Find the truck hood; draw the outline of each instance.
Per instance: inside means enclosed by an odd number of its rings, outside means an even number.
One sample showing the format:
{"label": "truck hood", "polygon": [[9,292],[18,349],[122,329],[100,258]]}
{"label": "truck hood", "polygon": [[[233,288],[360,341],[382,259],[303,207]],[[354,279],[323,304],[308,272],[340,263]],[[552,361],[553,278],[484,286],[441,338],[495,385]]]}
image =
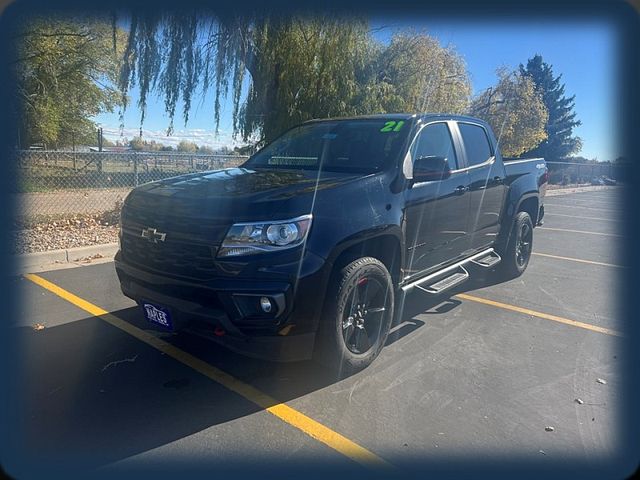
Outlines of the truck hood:
{"label": "truck hood", "polygon": [[331,172],[322,172],[318,178],[318,171],[298,170],[232,168],[221,170],[185,175],[147,184],[132,190],[125,203],[127,209],[132,208],[165,213],[172,216],[186,216],[192,218],[213,218],[221,220],[229,219],[233,221],[262,220],[296,216],[310,211],[314,193],[337,188],[362,178],[362,174],[350,174]]}

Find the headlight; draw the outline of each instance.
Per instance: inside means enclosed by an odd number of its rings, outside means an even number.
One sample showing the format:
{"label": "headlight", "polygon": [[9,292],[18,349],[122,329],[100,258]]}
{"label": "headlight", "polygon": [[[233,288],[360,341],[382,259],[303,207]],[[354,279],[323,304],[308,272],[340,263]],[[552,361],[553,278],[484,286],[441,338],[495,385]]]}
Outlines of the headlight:
{"label": "headlight", "polygon": [[263,252],[276,251],[297,246],[303,243],[311,226],[312,215],[310,214],[287,220],[234,224],[229,230],[218,252],[217,257],[226,257],[259,253]]}

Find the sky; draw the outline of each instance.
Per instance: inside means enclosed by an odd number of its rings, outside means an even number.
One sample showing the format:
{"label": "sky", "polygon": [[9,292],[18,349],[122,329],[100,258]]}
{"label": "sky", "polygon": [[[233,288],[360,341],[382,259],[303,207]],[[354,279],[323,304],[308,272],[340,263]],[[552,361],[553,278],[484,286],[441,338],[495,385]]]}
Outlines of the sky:
{"label": "sky", "polygon": [[[496,69],[501,66],[515,68],[536,54],[542,55],[544,61],[551,64],[555,75],[561,74],[567,96],[575,95],[575,110],[582,125],[574,129],[574,134],[582,138],[583,148],[579,155],[600,160],[612,160],[619,156],[620,149],[615,135],[618,112],[616,105],[618,39],[614,27],[603,22],[569,22],[533,20],[519,23],[500,21],[493,22],[420,19],[415,17],[411,19],[395,18],[371,18],[371,27],[377,40],[388,43],[394,32],[406,27],[435,36],[443,46],[451,45],[465,60],[475,94],[497,83]],[[213,93],[209,93],[193,104],[189,122],[185,127],[178,107],[173,137],[166,137],[166,130],[169,122],[164,110],[163,100],[155,95],[150,94],[143,131],[143,138],[176,146],[182,138],[215,148],[239,145],[231,137],[231,101],[223,103],[219,132],[216,136],[213,115]],[[130,139],[140,132],[140,112],[135,106],[139,93],[135,88],[130,92],[131,102],[125,114],[123,136]],[[120,137],[120,122],[118,112],[100,114],[95,119],[103,128],[105,138],[116,140]]]}

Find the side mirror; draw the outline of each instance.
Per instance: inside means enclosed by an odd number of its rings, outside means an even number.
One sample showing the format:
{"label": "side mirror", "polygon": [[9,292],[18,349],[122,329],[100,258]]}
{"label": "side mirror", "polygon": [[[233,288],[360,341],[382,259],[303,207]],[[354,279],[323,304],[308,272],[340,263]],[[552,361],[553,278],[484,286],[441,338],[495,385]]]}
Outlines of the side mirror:
{"label": "side mirror", "polygon": [[424,157],[420,157],[415,160],[413,166],[413,183],[428,181],[442,180],[450,177],[451,173],[447,158],[440,156],[428,156]]}

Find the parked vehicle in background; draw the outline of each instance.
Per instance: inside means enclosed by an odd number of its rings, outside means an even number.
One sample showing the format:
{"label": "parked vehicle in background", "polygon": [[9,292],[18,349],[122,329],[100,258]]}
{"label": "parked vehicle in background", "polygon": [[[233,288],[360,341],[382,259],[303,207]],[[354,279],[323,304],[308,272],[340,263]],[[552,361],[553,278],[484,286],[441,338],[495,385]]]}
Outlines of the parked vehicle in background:
{"label": "parked vehicle in background", "polygon": [[417,289],[428,295],[439,295],[462,283],[479,270],[492,271],[504,280],[522,275],[528,264],[532,248],[534,226],[542,222],[548,173],[544,158],[503,161],[492,129],[482,120],[461,116],[421,114],[397,114],[310,121],[289,130],[237,168],[186,175],[151,183],[131,191],[122,210],[121,248],[116,257],[116,267],[123,293],[139,303],[147,319],[168,329],[187,329],[217,340],[238,351],[257,357],[284,360],[315,358],[347,374],[370,364],[382,349],[394,317],[407,292]]}
{"label": "parked vehicle in background", "polygon": [[612,186],[617,184],[616,180],[604,175],[600,175],[602,176],[593,177],[591,180],[591,184],[594,185],[608,185]]}

